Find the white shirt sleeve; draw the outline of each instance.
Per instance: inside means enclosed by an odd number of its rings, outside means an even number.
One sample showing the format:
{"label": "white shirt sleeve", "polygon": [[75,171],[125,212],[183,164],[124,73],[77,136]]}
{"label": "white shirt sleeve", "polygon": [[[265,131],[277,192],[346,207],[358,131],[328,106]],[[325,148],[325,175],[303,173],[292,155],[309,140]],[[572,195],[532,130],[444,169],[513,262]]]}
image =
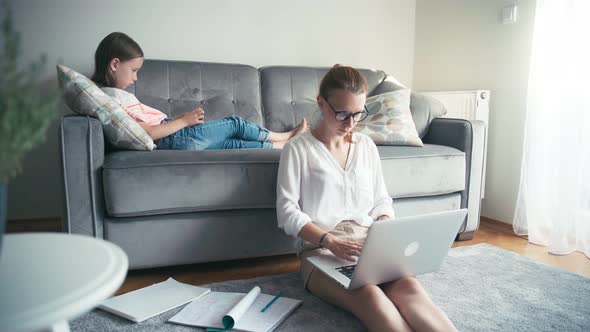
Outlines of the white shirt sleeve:
{"label": "white shirt sleeve", "polygon": [[388,193],[385,183],[382,170],[381,161],[376,145],[369,139],[368,149],[369,148],[372,160],[373,170],[374,206],[370,213],[371,218],[375,220],[382,215],[386,215],[395,220],[395,213],[392,206],[392,199]]}
{"label": "white shirt sleeve", "polygon": [[281,154],[277,182],[277,193],[276,206],[278,226],[284,230],[286,234],[296,237],[304,225],[312,220],[308,215],[301,211],[300,205],[302,161],[298,153],[297,148],[288,143],[284,147]]}

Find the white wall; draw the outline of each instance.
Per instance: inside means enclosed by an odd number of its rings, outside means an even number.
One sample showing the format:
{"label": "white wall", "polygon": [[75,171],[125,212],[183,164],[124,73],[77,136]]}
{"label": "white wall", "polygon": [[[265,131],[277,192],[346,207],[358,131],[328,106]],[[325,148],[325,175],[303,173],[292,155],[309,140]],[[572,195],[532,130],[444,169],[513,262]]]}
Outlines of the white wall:
{"label": "white wall", "polygon": [[[50,69],[49,80],[55,83],[54,64],[59,62],[86,74],[91,73],[94,52],[100,40],[112,31],[124,31],[141,45],[147,58],[241,63],[255,66],[272,65],[293,65],[330,66],[338,62],[360,67],[382,69],[398,78],[403,84],[411,86],[413,77],[415,0],[368,0],[364,1],[340,0],[301,0],[297,1],[277,0],[201,0],[137,1],[21,0],[14,1],[16,29],[22,33],[24,61],[30,61],[43,52],[49,56]],[[61,215],[61,194],[57,136],[57,124],[49,131],[47,143],[35,149],[25,160],[24,172],[9,184],[8,219],[51,218]]]}
{"label": "white wall", "polygon": [[[520,177],[529,63],[534,20],[535,0],[504,1],[500,0],[416,0],[416,33],[413,89],[424,91],[491,89],[491,97],[487,163],[486,191],[482,206],[482,215],[508,223],[512,222]],[[517,23],[510,25],[500,24],[500,13],[503,6],[514,2],[518,3],[520,18]]]}

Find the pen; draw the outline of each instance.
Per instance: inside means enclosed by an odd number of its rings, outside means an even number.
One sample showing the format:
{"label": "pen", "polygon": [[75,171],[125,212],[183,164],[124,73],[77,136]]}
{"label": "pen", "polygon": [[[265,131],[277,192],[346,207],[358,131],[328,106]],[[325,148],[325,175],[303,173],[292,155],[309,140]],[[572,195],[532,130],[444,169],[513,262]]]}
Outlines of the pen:
{"label": "pen", "polygon": [[261,312],[265,312],[282,294],[282,291],[280,291],[264,308],[262,308]]}

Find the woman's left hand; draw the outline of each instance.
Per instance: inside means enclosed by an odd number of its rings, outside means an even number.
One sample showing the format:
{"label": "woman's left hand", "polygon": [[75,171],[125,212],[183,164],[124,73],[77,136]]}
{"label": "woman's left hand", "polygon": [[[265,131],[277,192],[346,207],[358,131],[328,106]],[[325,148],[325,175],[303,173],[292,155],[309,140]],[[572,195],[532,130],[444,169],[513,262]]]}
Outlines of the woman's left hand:
{"label": "woman's left hand", "polygon": [[392,218],[391,218],[387,215],[382,215],[377,218],[378,221],[385,220],[392,220]]}

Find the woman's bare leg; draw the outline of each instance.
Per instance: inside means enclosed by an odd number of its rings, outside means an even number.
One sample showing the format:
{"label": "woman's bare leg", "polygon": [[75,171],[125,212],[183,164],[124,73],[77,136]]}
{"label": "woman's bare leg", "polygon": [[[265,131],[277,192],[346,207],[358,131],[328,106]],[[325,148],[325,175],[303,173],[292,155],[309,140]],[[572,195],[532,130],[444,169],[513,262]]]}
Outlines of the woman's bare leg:
{"label": "woman's bare leg", "polygon": [[312,293],[327,302],[342,308],[352,313],[363,322],[369,331],[412,331],[408,324],[382,289],[377,286],[367,286],[354,290],[347,290],[338,285],[331,279],[319,271],[315,270],[310,277],[306,288]]}
{"label": "woman's bare leg", "polygon": [[420,283],[413,277],[406,277],[399,280],[381,285],[382,288],[387,297],[393,302],[405,320],[411,327],[414,331],[458,331],[444,312],[434,304]]}
{"label": "woman's bare leg", "polygon": [[281,133],[274,132],[270,131],[267,140],[274,143],[275,142],[285,142],[289,140],[289,139],[306,131],[309,129],[309,126],[306,119],[304,118],[299,125],[294,129],[290,131]]}

